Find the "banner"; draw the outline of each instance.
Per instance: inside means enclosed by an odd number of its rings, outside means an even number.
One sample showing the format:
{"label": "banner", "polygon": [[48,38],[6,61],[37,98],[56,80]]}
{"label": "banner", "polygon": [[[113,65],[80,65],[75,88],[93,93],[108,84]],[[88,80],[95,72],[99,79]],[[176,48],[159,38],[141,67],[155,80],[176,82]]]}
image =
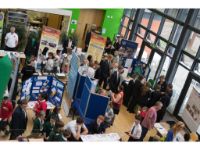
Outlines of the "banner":
{"label": "banner", "polygon": [[55,29],[50,27],[44,26],[43,25],[43,30],[41,36],[40,44],[39,49],[39,55],[42,52],[45,47],[47,47],[49,49],[48,52],[50,51],[54,53],[56,53],[57,48],[58,46],[60,35],[61,34],[60,30]]}
{"label": "banner", "polygon": [[96,61],[100,62],[103,54],[106,43],[106,38],[103,37],[94,33],[92,33],[91,36],[90,43],[88,49],[87,55],[92,55],[94,61]]}
{"label": "banner", "polygon": [[2,12],[0,12],[0,46],[1,48],[1,43],[2,39],[3,29],[4,17],[4,13]]}
{"label": "banner", "polygon": [[183,120],[184,120],[189,128],[192,132],[196,132],[197,131],[200,124],[200,95],[198,91],[194,88],[193,88],[187,103],[184,111],[182,115]]}

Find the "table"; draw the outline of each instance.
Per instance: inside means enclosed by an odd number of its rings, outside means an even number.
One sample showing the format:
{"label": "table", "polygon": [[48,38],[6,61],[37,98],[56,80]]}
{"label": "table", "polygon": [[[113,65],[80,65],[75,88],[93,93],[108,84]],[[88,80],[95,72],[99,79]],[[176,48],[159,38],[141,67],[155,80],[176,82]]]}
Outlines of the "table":
{"label": "table", "polygon": [[81,135],[81,138],[83,142],[110,142],[119,141],[120,139],[120,138],[119,134],[115,133],[109,133],[105,134],[95,134],[91,135],[93,134],[85,135]]}
{"label": "table", "polygon": [[[36,105],[34,104],[38,101],[32,101],[28,102],[28,107],[26,108],[30,109],[34,109],[32,108]],[[47,101],[47,109],[54,109],[55,106],[51,103]]]}
{"label": "table", "polygon": [[164,137],[167,135],[169,128],[168,130],[167,123],[156,123],[155,122],[154,127],[161,136]]}

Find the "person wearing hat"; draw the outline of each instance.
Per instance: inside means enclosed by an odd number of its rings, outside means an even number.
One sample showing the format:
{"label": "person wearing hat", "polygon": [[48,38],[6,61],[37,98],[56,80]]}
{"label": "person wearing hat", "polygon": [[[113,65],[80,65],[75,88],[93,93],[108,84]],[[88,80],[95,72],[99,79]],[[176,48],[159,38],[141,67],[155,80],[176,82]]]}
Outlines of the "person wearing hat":
{"label": "person wearing hat", "polygon": [[28,102],[28,100],[19,100],[18,103],[18,105],[14,111],[12,115],[12,119],[10,125],[10,132],[11,130],[10,140],[15,140],[17,137],[22,135],[25,131],[27,127],[27,124],[28,118],[26,110]]}

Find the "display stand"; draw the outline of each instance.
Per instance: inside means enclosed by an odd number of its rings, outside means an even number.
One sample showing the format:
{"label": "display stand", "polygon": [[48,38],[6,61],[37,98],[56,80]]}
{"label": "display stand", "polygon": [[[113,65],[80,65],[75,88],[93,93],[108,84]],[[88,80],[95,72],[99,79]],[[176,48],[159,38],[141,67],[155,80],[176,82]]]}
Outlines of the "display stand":
{"label": "display stand", "polygon": [[47,101],[51,103],[56,106],[61,106],[62,102],[63,92],[64,94],[64,89],[65,85],[59,80],[53,76],[38,76],[34,75],[23,83],[22,88],[21,96],[21,100],[25,99],[29,99],[29,101],[37,101],[39,94],[47,94],[48,98]]}

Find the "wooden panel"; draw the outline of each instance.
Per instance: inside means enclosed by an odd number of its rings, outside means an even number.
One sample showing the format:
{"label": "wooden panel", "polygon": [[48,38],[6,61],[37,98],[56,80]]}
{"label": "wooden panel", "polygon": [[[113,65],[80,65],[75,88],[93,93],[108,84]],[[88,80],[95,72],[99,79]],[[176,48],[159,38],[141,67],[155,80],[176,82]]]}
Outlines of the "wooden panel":
{"label": "wooden panel", "polygon": [[54,14],[49,14],[47,26],[57,29],[60,29],[62,22],[62,16]]}

